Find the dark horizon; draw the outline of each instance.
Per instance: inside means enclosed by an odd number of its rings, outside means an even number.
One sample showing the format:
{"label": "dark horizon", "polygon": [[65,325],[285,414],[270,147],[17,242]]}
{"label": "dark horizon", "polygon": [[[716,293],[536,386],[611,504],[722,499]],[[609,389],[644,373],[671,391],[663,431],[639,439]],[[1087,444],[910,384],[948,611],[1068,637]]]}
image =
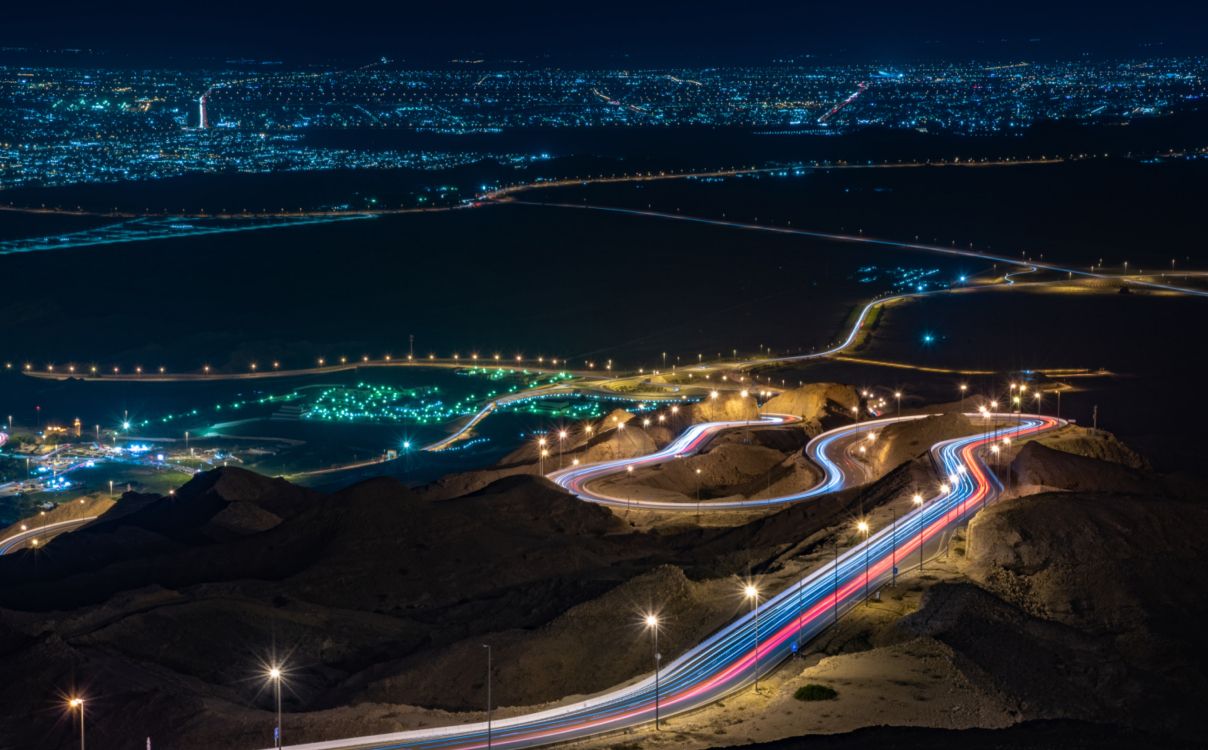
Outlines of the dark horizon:
{"label": "dark horizon", "polygon": [[207,64],[242,58],[296,65],[363,61],[385,56],[402,65],[442,65],[456,59],[482,59],[491,64],[562,65],[733,65],[784,61],[903,62],[931,59],[1071,58],[1084,55],[1113,56],[1193,55],[1208,52],[1203,30],[1208,24],[1208,6],[1168,1],[1149,5],[1142,13],[1127,3],[1074,3],[1058,8],[1036,2],[972,11],[964,4],[942,2],[923,9],[899,3],[876,2],[859,7],[816,4],[752,11],[717,2],[665,4],[654,13],[649,6],[631,2],[581,6],[541,1],[522,10],[483,2],[461,3],[455,8],[372,7],[352,14],[312,13],[302,6],[276,2],[256,7],[138,2],[101,6],[71,3],[51,17],[34,5],[10,9],[0,41],[6,55],[46,55],[80,61],[69,49],[129,64]]}

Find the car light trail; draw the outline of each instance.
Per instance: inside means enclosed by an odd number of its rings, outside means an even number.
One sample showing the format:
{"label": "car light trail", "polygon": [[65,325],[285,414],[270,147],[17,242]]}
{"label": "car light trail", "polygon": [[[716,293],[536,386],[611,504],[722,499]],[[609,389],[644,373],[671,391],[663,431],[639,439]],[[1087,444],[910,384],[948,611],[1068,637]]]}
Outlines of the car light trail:
{"label": "car light trail", "polygon": [[[901,418],[871,420],[830,430],[815,437],[806,445],[805,454],[823,469],[824,477],[817,485],[798,493],[770,498],[703,502],[626,499],[591,490],[588,484],[626,471],[628,466],[651,466],[696,453],[715,435],[726,430],[742,427],[778,426],[799,422],[799,418],[790,415],[768,414],[757,420],[721,421],[693,425],[663,449],[636,459],[621,459],[568,469],[550,474],[550,479],[581,499],[606,505],[669,511],[736,510],[781,505],[799,501],[835,491],[844,486],[846,476],[842,466],[831,457],[833,446],[898,421],[911,421],[924,418],[929,415],[914,415]],[[850,467],[851,457],[844,454],[838,459]]]}
{"label": "car light trail", "polygon": [[[836,561],[820,566],[761,604],[758,655],[755,649],[754,613],[740,616],[660,670],[659,704],[662,717],[697,709],[747,686],[790,656],[796,646],[808,641],[862,601],[866,577],[870,587],[879,587],[894,574],[894,561],[911,559],[921,546],[940,539],[947,530],[964,522],[971,513],[998,495],[1003,486],[987,467],[982,454],[996,439],[982,433],[939,442],[930,449],[933,462],[944,477],[954,476],[948,491],[940,493],[837,557]],[[654,720],[655,700],[653,674],[635,684],[545,711],[493,721],[490,740],[493,747],[524,748],[562,742],[645,724]],[[487,746],[485,722],[290,746],[295,750],[400,750],[407,748],[454,750],[476,750]],[[1017,439],[1051,430],[1066,424],[1060,419],[1036,415],[998,414],[993,416],[1010,424],[997,434]],[[658,454],[669,458],[703,440],[710,430],[699,424]],[[784,424],[780,416],[729,424],[736,426]]]}
{"label": "car light trail", "polygon": [[25,530],[0,540],[0,555],[4,555],[14,551],[33,539],[37,539],[40,543],[44,543],[58,534],[73,530],[90,522],[97,519],[96,515],[81,518],[49,523]]}

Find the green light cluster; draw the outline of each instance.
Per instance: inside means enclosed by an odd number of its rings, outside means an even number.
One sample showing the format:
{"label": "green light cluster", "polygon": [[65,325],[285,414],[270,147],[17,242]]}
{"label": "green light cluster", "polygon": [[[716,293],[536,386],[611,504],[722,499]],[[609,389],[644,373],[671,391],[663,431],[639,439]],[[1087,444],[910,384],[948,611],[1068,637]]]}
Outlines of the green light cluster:
{"label": "green light cluster", "polygon": [[[291,402],[302,398],[302,393],[297,391],[288,394],[276,396],[270,395],[255,399],[247,399],[237,400],[227,403],[216,403],[212,410],[217,413],[225,410],[237,410],[249,405],[280,404]],[[145,427],[154,424],[169,424],[178,420],[200,415],[200,410],[196,408],[187,411],[152,419],[132,420],[131,426]]]}
{"label": "green light cluster", "polygon": [[323,389],[307,409],[303,418],[330,421],[410,422],[421,424],[438,423],[471,412],[476,402],[474,394],[452,403],[446,403],[440,396],[440,389],[434,386],[404,389],[388,385],[359,383],[351,387],[335,386]]}
{"label": "green light cluster", "polygon": [[[437,386],[406,388],[360,382],[353,386],[331,386],[320,389],[316,397],[314,387],[304,387],[285,394],[215,403],[209,410],[197,408],[152,419],[132,420],[131,427],[143,428],[201,416],[202,411],[210,411],[215,417],[226,411],[240,411],[246,407],[303,402],[303,418],[324,421],[362,421],[436,424],[474,413],[486,402],[503,395],[574,380],[574,376],[565,372],[544,374],[518,368],[476,366],[460,370],[458,374],[500,382],[499,386],[480,393],[468,393],[453,402],[444,402]],[[554,410],[530,407],[531,413],[583,418],[600,416],[599,405],[593,401],[576,403]],[[578,395],[561,392],[555,394],[539,394],[569,399]],[[514,404],[529,403],[525,400]]]}

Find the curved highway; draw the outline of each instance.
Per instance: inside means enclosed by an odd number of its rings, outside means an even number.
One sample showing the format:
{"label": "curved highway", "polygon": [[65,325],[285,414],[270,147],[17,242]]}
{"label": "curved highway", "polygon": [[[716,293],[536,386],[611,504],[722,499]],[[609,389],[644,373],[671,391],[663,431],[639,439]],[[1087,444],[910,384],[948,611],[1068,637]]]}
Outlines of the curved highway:
{"label": "curved highway", "polygon": [[847,448],[870,432],[898,421],[911,421],[924,418],[929,415],[915,415],[899,418],[876,419],[836,428],[816,436],[806,445],[805,454],[823,469],[824,477],[816,485],[799,493],[769,498],[706,501],[702,502],[649,500],[617,497],[591,488],[588,484],[628,471],[628,466],[641,467],[650,466],[696,453],[714,436],[722,431],[735,428],[783,425],[799,421],[798,417],[769,413],[757,420],[712,422],[693,425],[663,449],[639,458],[614,460],[562,470],[548,475],[550,479],[581,499],[610,506],[667,511],[738,510],[788,504],[860,484],[850,480],[849,475],[858,471],[863,476],[862,468]]}
{"label": "curved highway", "polygon": [[[697,709],[743,688],[772,669],[890,578],[900,562],[918,560],[920,547],[937,546],[944,534],[1000,493],[1003,486],[986,465],[984,455],[996,438],[981,433],[937,443],[930,452],[947,490],[930,496],[922,505],[810,573],[728,625],[659,670],[657,684],[654,674],[633,684],[574,703],[534,713],[494,721],[490,726],[482,722],[291,746],[294,750],[399,750],[406,748],[469,750],[487,747],[528,748],[634,727],[653,721],[656,709],[664,717]],[[1066,424],[1055,418],[1036,415],[997,414],[994,418],[1010,426],[998,429],[997,438],[1033,436]]]}
{"label": "curved highway", "polygon": [[0,540],[0,555],[4,555],[28,545],[32,540],[37,539],[39,543],[43,544],[58,535],[78,528],[96,519],[95,515],[82,518],[49,523],[22,531]]}

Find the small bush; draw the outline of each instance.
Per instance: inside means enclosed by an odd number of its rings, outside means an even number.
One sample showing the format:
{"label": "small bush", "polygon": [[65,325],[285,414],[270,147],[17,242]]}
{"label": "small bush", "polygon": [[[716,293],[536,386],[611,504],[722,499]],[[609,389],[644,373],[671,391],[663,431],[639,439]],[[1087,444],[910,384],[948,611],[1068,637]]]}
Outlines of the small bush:
{"label": "small bush", "polygon": [[837,698],[837,691],[830,687],[818,684],[808,684],[799,688],[795,691],[794,696],[797,700],[806,701],[815,701],[832,700]]}

